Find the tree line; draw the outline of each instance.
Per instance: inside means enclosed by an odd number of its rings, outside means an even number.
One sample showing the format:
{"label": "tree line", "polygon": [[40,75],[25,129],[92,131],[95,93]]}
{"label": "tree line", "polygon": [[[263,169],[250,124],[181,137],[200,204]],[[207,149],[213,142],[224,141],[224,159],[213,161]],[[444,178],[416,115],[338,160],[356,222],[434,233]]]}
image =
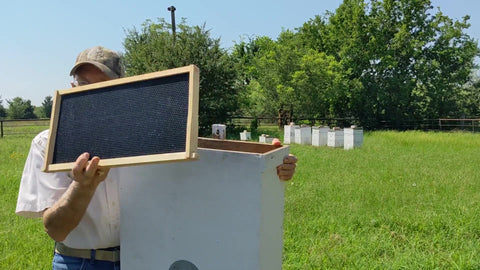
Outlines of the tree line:
{"label": "tree line", "polygon": [[200,96],[200,121],[202,129],[207,129],[213,122],[228,122],[232,116],[267,117],[280,117],[285,122],[298,119],[344,118],[357,119],[359,125],[369,128],[376,128],[381,121],[389,121],[393,127],[397,123],[426,119],[478,116],[480,112],[480,80],[473,74],[476,70],[475,59],[479,53],[477,41],[464,32],[470,27],[468,14],[458,21],[452,19],[433,7],[430,0],[345,0],[335,11],[316,16],[294,30],[283,30],[276,40],[263,36],[252,37],[237,43],[228,51],[220,48],[220,39],[212,38],[204,26],[189,27],[183,20],[179,26],[175,41],[170,31],[171,25],[161,18],[156,22],[147,20],[140,29],[130,29],[124,41],[125,53],[124,58],[128,74],[133,75],[195,63],[201,69]]}
{"label": "tree line", "polygon": [[11,100],[7,100],[8,107],[6,109],[3,105],[3,100],[0,95],[0,119],[31,119],[46,118],[50,118],[53,104],[52,96],[46,96],[41,106],[36,106],[32,105],[30,100],[26,100],[20,97],[16,97]]}
{"label": "tree line", "polygon": [[127,75],[135,75],[193,64],[201,69],[199,119],[201,133],[207,132],[213,123],[229,123],[234,116],[263,117],[278,117],[283,120],[282,124],[301,119],[312,120],[326,118],[352,118],[365,128],[376,128],[380,122],[388,121],[394,125],[403,121],[442,118],[479,117],[480,113],[480,80],[475,74],[476,69],[475,59],[479,54],[478,42],[464,31],[470,27],[468,14],[459,20],[452,20],[440,10],[433,7],[430,0],[345,0],[335,11],[315,16],[294,30],[283,30],[275,40],[265,36],[246,37],[228,50],[220,47],[220,38],[213,38],[205,25],[189,26],[184,18],[178,25],[175,37],[169,23],[161,18],[156,21],[147,20],[139,28],[127,29],[123,44],[125,50],[123,57]]}

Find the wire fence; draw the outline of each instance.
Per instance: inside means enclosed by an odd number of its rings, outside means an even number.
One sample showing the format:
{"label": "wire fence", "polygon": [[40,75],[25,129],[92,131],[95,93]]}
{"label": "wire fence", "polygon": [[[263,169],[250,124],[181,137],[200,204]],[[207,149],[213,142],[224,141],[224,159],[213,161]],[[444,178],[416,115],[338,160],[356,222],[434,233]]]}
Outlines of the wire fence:
{"label": "wire fence", "polygon": [[48,128],[50,123],[50,119],[15,119],[17,120],[3,119],[5,120],[0,119],[0,138],[8,136],[29,136],[37,134],[42,131]]}
{"label": "wire fence", "polygon": [[[283,119],[276,117],[232,117],[232,124],[237,127],[248,127],[252,125],[267,126],[277,126],[281,127],[288,122]],[[359,122],[358,119],[352,118],[316,118],[312,119],[298,119],[294,122],[297,124],[305,124],[313,126],[319,125],[330,126],[334,127],[335,126],[343,127],[353,125],[358,125]]]}
{"label": "wire fence", "polygon": [[393,122],[384,121],[380,121],[378,125],[378,129],[395,130],[413,130],[436,131],[451,131],[476,132],[480,132],[480,119],[476,118],[468,118],[456,119],[445,118],[441,119],[428,119],[411,121]]}
{"label": "wire fence", "polygon": [[[455,131],[476,132],[480,132],[480,118],[473,118],[451,119],[443,118],[441,119],[406,120],[402,121],[369,121],[373,127],[368,129],[375,130],[412,130],[435,131]],[[321,126],[338,127],[342,128],[354,125],[360,126],[360,122],[359,119],[353,118],[318,118],[316,119],[297,119],[294,124],[305,124],[313,126]],[[254,125],[265,126],[277,126],[281,127],[279,118],[265,118],[243,117],[234,117],[232,120],[232,125],[236,127],[243,127],[248,128]]]}
{"label": "wire fence", "polygon": [[[426,119],[422,120],[393,122],[389,121],[377,121],[374,130],[413,130],[436,131],[449,131],[480,132],[480,118],[472,118],[450,119],[442,118],[444,119]],[[37,134],[41,131],[47,129],[50,123],[50,119],[25,119],[14,120],[0,119],[0,138],[8,136],[29,136]],[[230,125],[236,128],[243,128],[250,129],[254,126],[282,126],[278,124],[281,119],[277,118],[273,118],[237,117],[233,117]],[[348,127],[352,125],[358,125],[358,119],[352,118],[321,118],[317,119],[311,119],[297,120],[296,124],[306,124],[314,126],[318,126],[322,125],[332,127]]]}
{"label": "wire fence", "polygon": [[450,130],[462,130],[474,132],[480,132],[480,119],[439,119],[439,129],[441,130],[445,129]]}

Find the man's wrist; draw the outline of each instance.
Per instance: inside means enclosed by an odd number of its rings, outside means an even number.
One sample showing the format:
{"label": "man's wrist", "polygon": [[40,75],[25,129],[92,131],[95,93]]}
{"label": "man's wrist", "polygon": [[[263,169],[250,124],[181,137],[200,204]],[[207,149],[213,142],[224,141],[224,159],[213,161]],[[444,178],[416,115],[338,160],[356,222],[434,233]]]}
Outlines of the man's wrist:
{"label": "man's wrist", "polygon": [[82,211],[86,209],[85,205],[89,206],[88,205],[95,192],[96,188],[96,186],[88,185],[84,185],[76,181],[73,181],[70,186],[70,191],[67,197],[66,198],[70,207],[76,210],[82,210]]}
{"label": "man's wrist", "polygon": [[71,184],[73,190],[72,191],[81,196],[93,196],[98,185],[99,184],[94,184],[94,181],[86,183],[74,180]]}

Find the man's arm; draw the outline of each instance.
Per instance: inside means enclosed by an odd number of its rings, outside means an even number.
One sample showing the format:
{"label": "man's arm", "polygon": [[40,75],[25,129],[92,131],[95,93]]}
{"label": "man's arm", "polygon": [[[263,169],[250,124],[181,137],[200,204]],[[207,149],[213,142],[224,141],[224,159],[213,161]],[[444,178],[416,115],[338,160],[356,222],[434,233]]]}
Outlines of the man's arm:
{"label": "man's arm", "polygon": [[52,239],[59,242],[64,240],[68,235],[79,223],[85,213],[99,183],[105,180],[109,172],[109,168],[98,167],[99,157],[93,157],[91,161],[88,161],[89,157],[89,153],[84,153],[77,158],[74,168],[72,170],[73,180],[66,192],[61,197],[53,206],[45,210],[43,214],[43,221],[45,230]]}

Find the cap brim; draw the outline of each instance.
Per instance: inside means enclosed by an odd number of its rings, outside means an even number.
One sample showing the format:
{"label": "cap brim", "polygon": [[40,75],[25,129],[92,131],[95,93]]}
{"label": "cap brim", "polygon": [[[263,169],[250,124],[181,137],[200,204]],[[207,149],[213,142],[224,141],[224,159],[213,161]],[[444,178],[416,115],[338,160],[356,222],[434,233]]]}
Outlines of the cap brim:
{"label": "cap brim", "polygon": [[111,70],[111,69],[104,65],[100,63],[93,61],[83,61],[75,64],[75,66],[71,69],[70,74],[70,76],[73,76],[79,67],[84,65],[89,64],[93,65],[98,68],[106,75],[112,79],[115,79],[120,77],[120,76]]}

